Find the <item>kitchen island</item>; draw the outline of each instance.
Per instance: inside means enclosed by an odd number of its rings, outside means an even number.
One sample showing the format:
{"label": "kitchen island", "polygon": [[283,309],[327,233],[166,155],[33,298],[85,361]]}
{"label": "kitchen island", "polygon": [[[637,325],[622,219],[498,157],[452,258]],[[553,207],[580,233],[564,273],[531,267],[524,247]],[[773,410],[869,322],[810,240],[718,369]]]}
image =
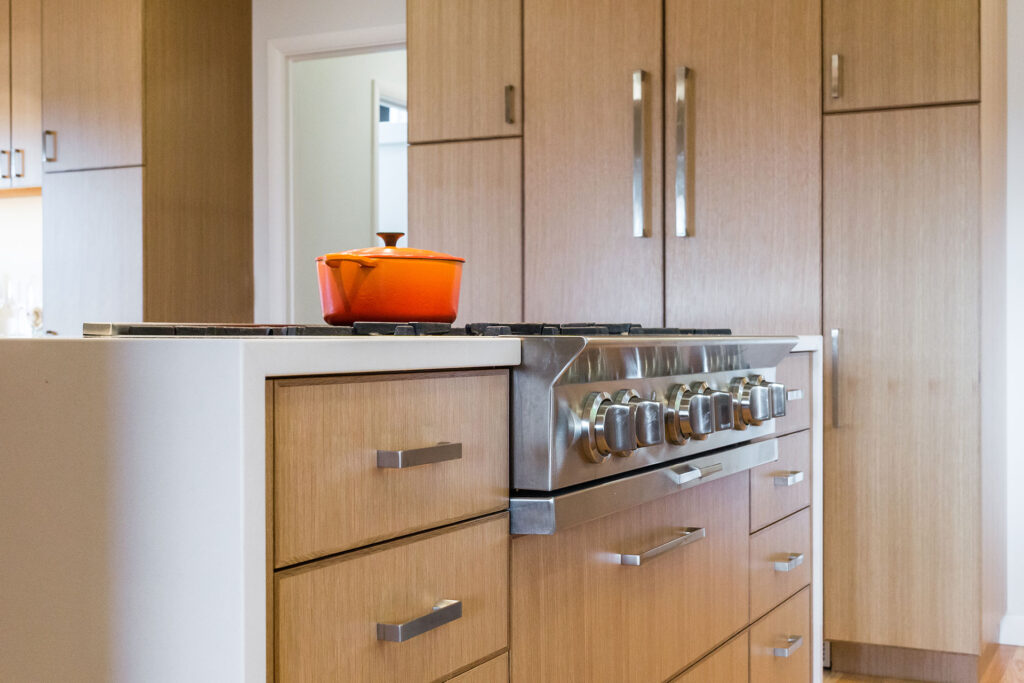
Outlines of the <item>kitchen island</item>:
{"label": "kitchen island", "polygon": [[[267,681],[268,579],[275,571],[268,563],[268,385],[316,384],[316,376],[466,370],[462,375],[494,374],[480,369],[517,367],[521,359],[520,339],[512,338],[369,338],[332,339],[270,338],[0,340],[0,383],[6,397],[0,408],[0,545],[5,557],[0,580],[0,680]],[[812,430],[814,636],[805,648],[820,653],[820,399],[814,398]],[[821,338],[801,337],[794,352],[811,352],[811,395],[820,396]],[[461,523],[468,535],[505,524],[503,513]],[[423,538],[455,538],[440,531],[417,534]],[[486,664],[497,671],[503,664],[492,658]]]}

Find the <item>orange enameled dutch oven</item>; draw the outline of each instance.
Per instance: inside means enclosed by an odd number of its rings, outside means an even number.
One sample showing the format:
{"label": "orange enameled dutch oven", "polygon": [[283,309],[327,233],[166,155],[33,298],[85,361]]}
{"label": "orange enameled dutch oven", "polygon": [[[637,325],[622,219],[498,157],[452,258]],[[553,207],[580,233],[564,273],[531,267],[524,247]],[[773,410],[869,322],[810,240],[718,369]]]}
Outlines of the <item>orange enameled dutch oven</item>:
{"label": "orange enameled dutch oven", "polygon": [[334,325],[344,325],[359,321],[403,322],[453,322],[457,314],[463,258],[426,250],[396,247],[397,241],[405,233],[376,233],[385,241],[385,246],[350,250],[321,256],[316,258],[322,309],[325,321]]}

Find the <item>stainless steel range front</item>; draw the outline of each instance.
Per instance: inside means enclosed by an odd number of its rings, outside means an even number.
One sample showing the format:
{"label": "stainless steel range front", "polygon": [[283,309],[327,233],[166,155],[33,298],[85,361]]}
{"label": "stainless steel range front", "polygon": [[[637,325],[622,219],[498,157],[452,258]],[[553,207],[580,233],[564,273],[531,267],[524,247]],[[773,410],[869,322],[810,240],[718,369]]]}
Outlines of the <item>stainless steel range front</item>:
{"label": "stainless steel range front", "polygon": [[777,459],[776,441],[762,439],[775,433],[775,418],[786,414],[786,388],[775,381],[777,365],[798,342],[795,337],[673,336],[527,336],[522,339],[522,364],[513,371],[512,406],[512,533],[548,533],[710,480],[726,476]]}

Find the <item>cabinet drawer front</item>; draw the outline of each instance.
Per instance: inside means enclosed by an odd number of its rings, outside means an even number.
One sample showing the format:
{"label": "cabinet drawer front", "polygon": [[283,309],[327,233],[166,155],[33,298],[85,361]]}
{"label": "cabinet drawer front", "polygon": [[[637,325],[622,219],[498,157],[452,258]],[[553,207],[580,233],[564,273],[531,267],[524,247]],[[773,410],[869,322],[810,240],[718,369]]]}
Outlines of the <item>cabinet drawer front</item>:
{"label": "cabinet drawer front", "polygon": [[807,588],[774,610],[750,629],[750,683],[797,683],[811,680],[811,638],[810,589]]}
{"label": "cabinet drawer front", "polygon": [[[665,680],[745,626],[748,618],[747,478],[739,473],[547,536],[518,536],[512,540],[512,640],[512,679],[518,681],[563,680],[623,682]],[[705,536],[649,559],[642,554],[680,537],[685,527],[704,529]],[[638,567],[623,564],[623,555],[640,555]],[[551,638],[553,632],[567,637]]]}
{"label": "cabinet drawer front", "polygon": [[507,683],[509,679],[509,657],[506,653],[474,668],[449,680],[453,683]]}
{"label": "cabinet drawer front", "polygon": [[751,536],[750,541],[750,571],[751,619],[757,619],[810,582],[811,574],[811,520],[810,509],[808,508]]}
{"label": "cabinet drawer front", "polygon": [[[354,377],[325,380],[281,380],[276,383],[274,405],[274,484],[275,566],[279,567],[505,508],[508,492],[508,376],[505,370],[476,372]],[[378,451],[391,451],[389,467],[378,467]],[[462,448],[424,450],[442,442],[460,443]],[[394,467],[418,459],[432,462],[416,466]]]}
{"label": "cabinet drawer front", "polygon": [[777,367],[777,381],[785,385],[787,392],[786,416],[776,419],[776,433],[782,435],[809,428],[811,423],[811,408],[812,404],[811,381],[811,353],[794,353],[785,358]]}
{"label": "cabinet drawer front", "polygon": [[[431,681],[507,646],[508,518],[502,515],[482,521],[470,522],[418,538],[408,539],[277,574],[276,581],[277,649],[277,681]],[[461,616],[398,643],[379,639],[379,624],[407,626],[430,613],[440,600],[461,600]]]}
{"label": "cabinet drawer front", "polygon": [[745,631],[724,645],[677,678],[673,679],[671,683],[747,683],[748,679],[749,655],[749,633]]}
{"label": "cabinet drawer front", "polygon": [[750,531],[758,530],[809,505],[811,497],[811,443],[809,430],[778,438],[779,456],[778,461],[759,466],[750,471]]}

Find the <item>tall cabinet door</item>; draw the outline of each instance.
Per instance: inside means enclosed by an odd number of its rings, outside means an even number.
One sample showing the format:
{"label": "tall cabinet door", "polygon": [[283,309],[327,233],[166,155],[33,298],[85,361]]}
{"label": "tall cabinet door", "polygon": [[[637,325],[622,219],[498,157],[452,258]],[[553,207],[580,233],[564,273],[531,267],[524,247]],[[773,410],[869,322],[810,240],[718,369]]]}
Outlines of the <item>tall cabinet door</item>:
{"label": "tall cabinet door", "polygon": [[828,549],[824,569],[825,639],[970,654],[978,654],[979,554],[979,265],[979,110],[973,105],[831,115],[824,122],[824,328],[834,358],[825,361],[825,538]]}
{"label": "tall cabinet door", "polygon": [[820,124],[818,55],[820,50],[819,1],[811,0],[666,0],[666,67],[665,90],[666,142],[665,251],[666,325],[677,327],[727,327],[744,334],[818,334],[820,329]]}
{"label": "tall cabinet door", "polygon": [[42,170],[41,117],[41,0],[11,0],[11,146],[14,157],[13,186],[18,187],[37,187],[41,185]]}
{"label": "tall cabinet door", "polygon": [[660,326],[663,316],[661,49],[662,0],[524,0],[524,308],[525,319],[540,321],[618,321]]}
{"label": "tall cabinet door", "polygon": [[824,109],[830,111],[892,107],[949,102],[976,101],[980,97],[979,0],[823,0],[823,27]]}
{"label": "tall cabinet door", "polygon": [[11,124],[10,115],[11,111],[10,102],[10,0],[0,0],[0,189],[11,187],[11,164],[12,160],[10,140]]}
{"label": "tall cabinet door", "polygon": [[45,171],[49,172],[142,165],[143,161],[142,140],[142,87],[143,83],[142,0],[43,0],[43,121],[47,159]]}
{"label": "tall cabinet door", "polygon": [[409,143],[511,136],[522,134],[521,110],[522,96],[522,41],[521,0],[407,0],[407,17]]}

